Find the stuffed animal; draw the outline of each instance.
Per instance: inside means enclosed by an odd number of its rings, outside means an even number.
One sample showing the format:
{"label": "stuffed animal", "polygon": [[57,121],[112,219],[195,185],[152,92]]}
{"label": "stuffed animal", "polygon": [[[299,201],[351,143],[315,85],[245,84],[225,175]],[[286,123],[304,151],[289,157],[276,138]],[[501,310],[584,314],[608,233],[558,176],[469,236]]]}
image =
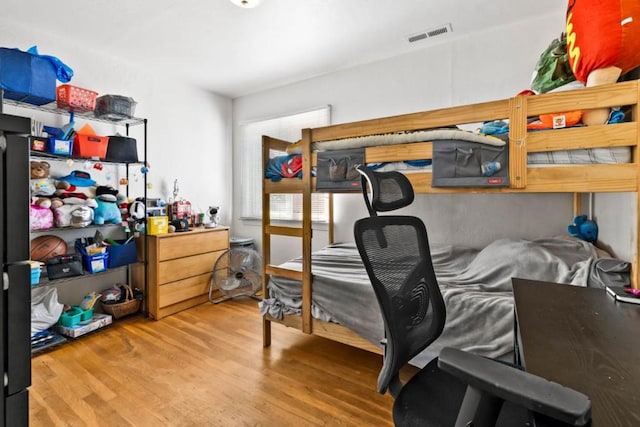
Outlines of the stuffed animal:
{"label": "stuffed animal", "polygon": [[581,239],[594,244],[597,240],[598,234],[598,228],[597,224],[593,221],[588,219],[586,215],[579,215],[574,218],[573,224],[569,225],[567,230],[569,234],[573,236]]}
{"label": "stuffed animal", "polygon": [[54,222],[56,227],[65,227],[69,226],[78,227],[84,227],[90,225],[94,215],[93,211],[94,210],[87,206],[79,204],[64,204],[60,206],[52,209],[54,216]]}
{"label": "stuffed animal", "polygon": [[94,210],[94,224],[101,225],[107,222],[115,224],[120,224],[122,221],[121,213],[117,203],[117,198],[118,190],[112,187],[106,186],[98,186],[96,190],[96,199],[97,206]]}
{"label": "stuffed animal", "polygon": [[42,208],[52,208],[50,207],[60,206],[59,199],[53,197],[58,189],[66,188],[68,184],[54,180],[50,176],[50,164],[45,161],[30,161],[30,183],[31,203]]}
{"label": "stuffed animal", "polygon": [[96,195],[96,186],[88,186],[84,187],[68,184],[68,188],[57,190],[56,195],[57,199],[63,204],[68,205],[80,205],[95,208],[97,205],[94,199]]}
{"label": "stuffed animal", "polygon": [[[640,65],[640,3],[636,0],[613,0],[605,1],[583,0],[569,0],[566,17],[567,50],[570,64],[575,77],[589,87],[616,82],[619,77]],[[604,124],[609,116],[609,108],[584,111],[582,120],[585,125]]]}

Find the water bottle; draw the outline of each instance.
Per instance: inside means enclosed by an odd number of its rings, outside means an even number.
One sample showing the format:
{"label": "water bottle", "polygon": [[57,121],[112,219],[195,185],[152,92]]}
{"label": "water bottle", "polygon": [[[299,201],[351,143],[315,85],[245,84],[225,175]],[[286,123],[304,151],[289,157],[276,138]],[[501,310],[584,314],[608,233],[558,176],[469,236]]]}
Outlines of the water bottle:
{"label": "water bottle", "polygon": [[481,164],[481,171],[483,176],[491,176],[498,172],[500,169],[501,171],[501,166],[500,162],[494,161],[488,161]]}

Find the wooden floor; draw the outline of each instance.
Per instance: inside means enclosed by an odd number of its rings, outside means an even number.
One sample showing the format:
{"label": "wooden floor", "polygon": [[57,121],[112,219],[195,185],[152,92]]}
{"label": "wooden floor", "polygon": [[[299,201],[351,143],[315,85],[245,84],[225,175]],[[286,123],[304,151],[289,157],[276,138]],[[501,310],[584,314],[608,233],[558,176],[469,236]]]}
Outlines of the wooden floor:
{"label": "wooden floor", "polygon": [[392,397],[378,394],[375,388],[381,361],[380,356],[273,324],[271,348],[262,348],[262,330],[256,300],[238,299],[215,305],[205,304],[158,321],[151,321],[141,316],[117,322],[108,329],[32,358],[33,384],[30,390],[30,426],[216,426],[391,426]]}

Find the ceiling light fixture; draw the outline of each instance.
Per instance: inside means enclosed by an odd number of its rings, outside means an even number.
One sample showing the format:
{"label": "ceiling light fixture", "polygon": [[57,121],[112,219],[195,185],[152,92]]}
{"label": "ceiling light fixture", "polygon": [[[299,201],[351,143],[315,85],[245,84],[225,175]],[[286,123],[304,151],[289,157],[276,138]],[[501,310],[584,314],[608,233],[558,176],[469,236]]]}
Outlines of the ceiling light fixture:
{"label": "ceiling light fixture", "polygon": [[240,7],[245,8],[252,8],[256,7],[261,4],[262,0],[230,0],[232,3]]}

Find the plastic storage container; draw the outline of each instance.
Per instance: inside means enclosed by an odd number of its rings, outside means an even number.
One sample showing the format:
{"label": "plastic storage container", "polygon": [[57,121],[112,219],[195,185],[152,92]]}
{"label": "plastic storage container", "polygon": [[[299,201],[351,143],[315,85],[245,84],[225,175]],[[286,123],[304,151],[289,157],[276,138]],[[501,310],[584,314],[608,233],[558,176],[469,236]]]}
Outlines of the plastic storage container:
{"label": "plastic storage container", "polygon": [[72,154],[73,150],[73,146],[74,140],[61,140],[54,137],[48,137],[48,152],[52,154],[68,156]]}
{"label": "plastic storage container", "polygon": [[76,241],[75,247],[76,251],[81,254],[84,262],[84,266],[87,271],[91,274],[101,272],[106,270],[108,266],[109,254],[108,252],[93,254],[89,254],[83,246]]}
{"label": "plastic storage container", "polygon": [[137,253],[135,241],[131,240],[128,244],[124,244],[125,240],[118,240],[119,245],[113,245],[107,246],[107,251],[109,255],[108,264],[108,268],[115,268],[137,262]]}
{"label": "plastic storage container", "polygon": [[101,272],[106,270],[108,266],[109,254],[107,253],[102,253],[98,254],[88,255],[83,255],[84,260],[85,264],[85,268],[90,274]]}
{"label": "plastic storage container", "polygon": [[40,267],[34,268],[32,266],[31,271],[31,276],[30,281],[31,285],[35,285],[39,284],[39,282],[41,274],[41,269]]}
{"label": "plastic storage container", "polygon": [[95,109],[97,92],[71,85],[64,84],[57,87],[56,93],[57,97],[57,106],[62,109],[79,112],[93,111]]}
{"label": "plastic storage container", "polygon": [[105,159],[109,141],[108,137],[92,135],[85,135],[77,134],[74,139],[73,150],[74,156]]}
{"label": "plastic storage container", "polygon": [[80,323],[83,312],[81,308],[76,306],[72,306],[69,310],[61,314],[59,321],[60,325],[67,327],[74,326]]}
{"label": "plastic storage container", "polygon": [[118,95],[104,95],[97,98],[94,113],[96,117],[104,118],[114,120],[120,120],[134,117],[135,106],[137,104],[132,98]]}
{"label": "plastic storage container", "polygon": [[86,321],[92,319],[94,311],[93,307],[85,310],[80,307],[76,306],[73,306],[79,308],[81,311],[81,316],[80,321]]}

